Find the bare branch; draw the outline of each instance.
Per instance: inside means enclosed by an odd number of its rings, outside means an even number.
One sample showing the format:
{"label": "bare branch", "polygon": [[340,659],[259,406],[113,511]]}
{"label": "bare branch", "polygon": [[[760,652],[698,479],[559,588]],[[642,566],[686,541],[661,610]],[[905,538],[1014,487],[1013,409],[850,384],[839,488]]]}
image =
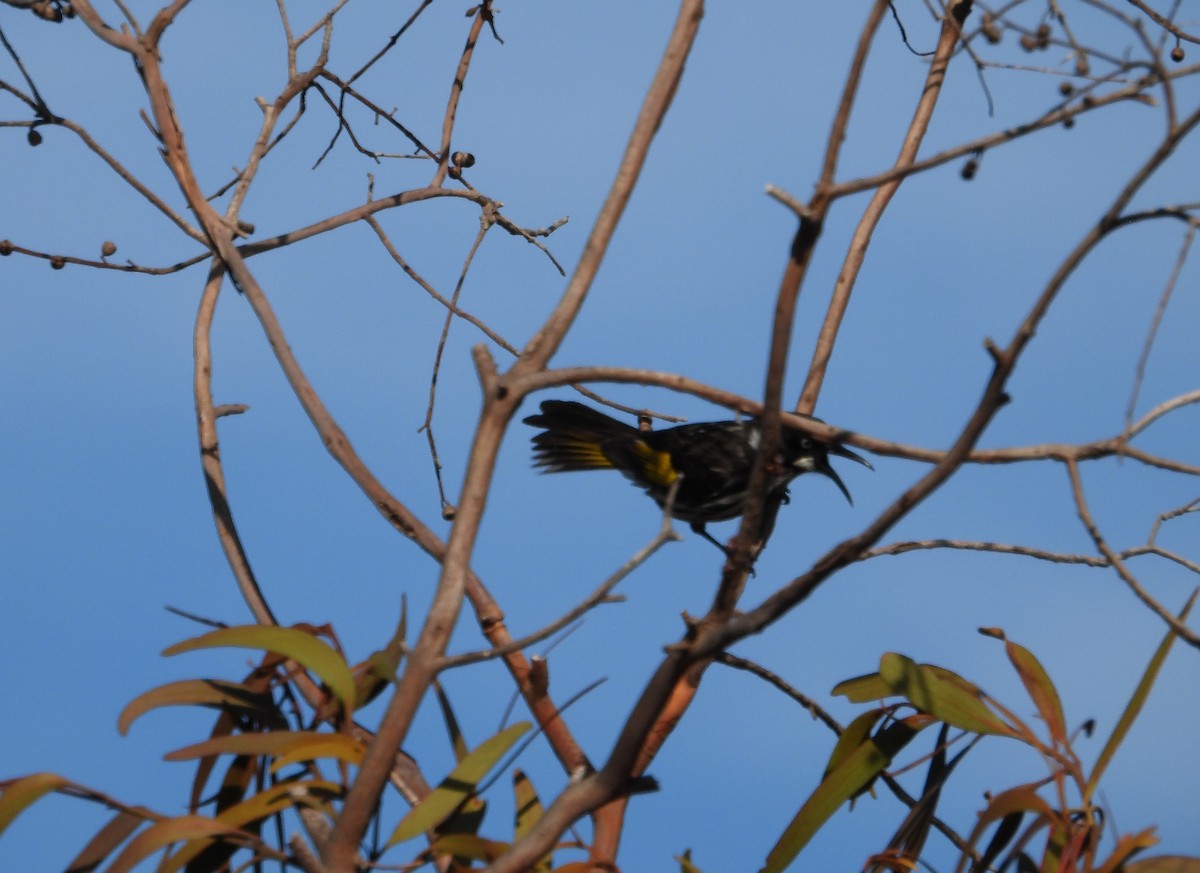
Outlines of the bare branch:
{"label": "bare branch", "polygon": [[1200,636],[1193,632],[1171,612],[1154,599],[1129,570],[1119,555],[1109,547],[1090,512],[1084,495],[1082,479],[1077,463],[1070,459],[1067,464],[1072,490],[1080,520],[1091,537],[1098,551],[1106,557],[1120,577],[1133,592],[1137,598],[1164,621],[1179,637],[1193,647],[1200,648]]}
{"label": "bare branch", "polygon": [[448,669],[501,656],[510,652],[524,649],[559,632],[596,607],[620,599],[611,596],[612,590],[631,573],[643,564],[656,552],[669,542],[681,541],[682,537],[674,530],[671,518],[671,509],[681,480],[677,480],[672,486],[665,501],[660,528],[654,537],[643,547],[637,551],[580,603],[559,618],[532,634],[510,642],[501,647],[442,658],[442,669]]}
{"label": "bare branch", "polygon": [[613,235],[639,177],[651,144],[673,99],[687,57],[693,44],[703,12],[702,0],[684,0],[664,56],[643,103],[613,184],[584,247],[582,256],[555,310],[527,344],[511,375],[519,378],[543,369],[557,350],[579,311],[605,255]]}
{"label": "bare branch", "polygon": [[1193,43],[1200,44],[1200,36],[1190,34],[1180,28],[1170,19],[1160,14],[1142,0],[1125,0],[1144,14],[1165,30],[1174,35],[1177,39]]}
{"label": "bare branch", "polygon": [[196,319],[193,337],[194,368],[193,384],[201,462],[218,538],[244,601],[257,622],[266,625],[274,625],[278,623],[255,577],[234,520],[228,499],[216,425],[218,414],[212,395],[212,371],[211,328],[224,272],[219,263],[213,263],[204,289]]}
{"label": "bare branch", "polygon": [[[918,151],[927,131],[940,95],[949,62],[961,35],[962,24],[970,10],[970,3],[956,3],[948,5],[938,44],[916,108],[907,130],[893,170],[901,174],[877,187],[854,232],[817,339],[807,377],[796,407],[798,413],[812,414],[830,361],[839,328],[848,306],[850,297],[865,258],[869,241],[903,178],[902,171],[916,163]],[[834,164],[828,156],[820,183],[827,188],[832,185]],[[840,147],[841,140],[830,139],[830,147]]]}
{"label": "bare branch", "polygon": [[1188,229],[1180,248],[1175,264],[1162,292],[1143,345],[1142,351],[1137,362],[1134,380],[1126,410],[1126,434],[1131,432],[1139,394],[1144,378],[1147,363],[1154,341],[1186,259],[1196,231],[1196,223],[1189,223]]}
{"label": "bare branch", "polygon": [[441,465],[438,459],[432,424],[436,395],[438,377],[447,339],[457,307],[458,301],[470,266],[489,229],[493,226],[495,218],[495,210],[490,206],[485,206],[480,221],[480,227],[465,259],[449,303],[436,350],[430,381],[428,400],[425,417],[422,427],[427,436],[435,469],[435,473],[442,505],[443,518],[454,518],[454,506],[446,498],[441,475]]}
{"label": "bare branch", "polygon": [[472,25],[455,74],[443,120],[441,141],[437,156],[438,166],[429,186],[438,188],[443,184],[450,167],[451,144],[458,104],[468,73],[476,44],[485,21],[490,21],[492,13],[490,0],[481,0],[476,7]]}

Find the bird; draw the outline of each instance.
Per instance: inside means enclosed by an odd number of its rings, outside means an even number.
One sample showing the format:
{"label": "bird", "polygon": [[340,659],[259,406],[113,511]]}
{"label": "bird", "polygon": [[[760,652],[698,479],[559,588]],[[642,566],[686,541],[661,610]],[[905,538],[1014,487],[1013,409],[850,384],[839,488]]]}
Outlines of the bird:
{"label": "bird", "polygon": [[[692,530],[729,555],[728,549],[707,532],[706,524],[740,517],[744,508],[751,472],[763,434],[758,419],[689,423],[658,430],[643,430],[613,418],[589,406],[574,401],[546,400],[540,404],[540,413],[526,417],[524,423],[543,430],[532,437],[534,465],[549,473],[601,469],[617,469],[665,510],[672,487],[679,482],[669,509],[672,517],[689,524]],[[874,469],[869,461],[837,442],[826,442],[784,426],[778,462],[769,466],[762,541],[770,532],[778,506],[788,502],[788,485],[802,473],[817,472],[832,480],[852,505],[851,494],[829,462],[830,454],[846,458]]]}

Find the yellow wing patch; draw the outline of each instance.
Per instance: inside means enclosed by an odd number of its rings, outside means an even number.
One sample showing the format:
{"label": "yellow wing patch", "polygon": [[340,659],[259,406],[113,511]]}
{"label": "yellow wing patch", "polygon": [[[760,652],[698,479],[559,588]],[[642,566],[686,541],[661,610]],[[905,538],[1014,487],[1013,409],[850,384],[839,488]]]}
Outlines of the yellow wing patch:
{"label": "yellow wing patch", "polygon": [[593,468],[600,469],[611,468],[613,465],[611,461],[604,453],[600,444],[581,440],[570,442],[569,453],[572,462],[582,468]]}
{"label": "yellow wing patch", "polygon": [[654,450],[644,442],[638,440],[632,444],[633,453],[641,463],[642,472],[647,480],[655,485],[665,488],[670,487],[678,477],[678,473],[672,465],[669,453]]}

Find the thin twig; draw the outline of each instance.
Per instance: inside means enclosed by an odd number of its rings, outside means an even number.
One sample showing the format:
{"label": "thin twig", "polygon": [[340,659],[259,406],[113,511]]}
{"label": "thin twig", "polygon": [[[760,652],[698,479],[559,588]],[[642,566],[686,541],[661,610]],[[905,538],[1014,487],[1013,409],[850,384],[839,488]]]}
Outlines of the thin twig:
{"label": "thin twig", "polygon": [[1157,24],[1180,40],[1200,44],[1200,36],[1188,33],[1178,26],[1170,19],[1160,14],[1142,0],[1125,0],[1134,6]]}
{"label": "thin twig", "polygon": [[436,349],[430,380],[428,400],[424,421],[420,429],[426,433],[431,453],[444,518],[451,519],[454,515],[454,507],[446,497],[441,474],[441,465],[438,457],[432,423],[436,398],[437,383],[445,347],[463,286],[470,267],[488,231],[495,224],[495,208],[490,205],[484,207],[480,220],[480,227],[464,261],[451,296]]}
{"label": "thin twig", "polygon": [[672,485],[664,502],[661,525],[657,533],[647,544],[632,555],[612,574],[578,604],[562,616],[536,632],[496,648],[446,657],[441,661],[444,670],[501,656],[511,651],[523,649],[555,634],[598,606],[607,603],[615,602],[610,593],[617,585],[667,543],[681,541],[682,537],[675,531],[672,522],[671,511],[681,479],[677,479]]}
{"label": "thin twig", "polygon": [[1152,546],[1156,541],[1158,532],[1162,524],[1166,521],[1200,510],[1200,498],[1197,498],[1176,509],[1160,514],[1156,519],[1152,526],[1147,542]]}
{"label": "thin twig", "polygon": [[[807,377],[794,411],[803,414],[813,414],[832,355],[838,332],[867,252],[869,241],[904,177],[903,171],[914,164],[937,105],[950,59],[961,35],[961,25],[970,9],[970,4],[957,3],[948,5],[937,48],[912,118],[906,131],[893,170],[901,174],[875,188],[874,192],[855,229],[836,282],[815,346]],[[832,175],[822,177],[822,183],[828,186],[832,184]]]}
{"label": "thin twig", "polygon": [[430,183],[431,187],[442,187],[450,167],[451,145],[458,105],[482,27],[491,16],[491,0],[481,0],[475,8],[475,15],[451,87],[446,109],[443,117],[441,141],[437,155],[438,166]]}
{"label": "thin twig", "polygon": [[1190,223],[1181,245],[1174,266],[1161,294],[1148,331],[1136,366],[1134,380],[1125,414],[1127,436],[1132,430],[1133,420],[1141,387],[1143,383],[1148,359],[1167,307],[1187,258],[1188,253],[1196,232],[1196,223]]}
{"label": "thin twig", "polygon": [[812,698],[804,694],[785,681],[777,674],[755,662],[726,652],[720,652],[715,659],[717,663],[750,673],[767,682],[801,705],[816,720],[821,722],[837,736],[841,735],[844,728]]}
{"label": "thin twig", "polygon": [[1090,512],[1084,495],[1082,479],[1077,462],[1069,460],[1066,465],[1079,518],[1096,546],[1097,550],[1107,558],[1117,573],[1139,600],[1158,616],[1183,640],[1193,647],[1200,648],[1200,637],[1192,631],[1172,613],[1151,596],[1127,567],[1119,555],[1109,547]]}
{"label": "thin twig", "polygon": [[247,607],[258,623],[273,626],[278,623],[254,574],[230,508],[220,453],[216,411],[212,393],[212,356],[211,335],[213,319],[224,273],[219,263],[214,262],[202,294],[193,334],[193,353],[194,359],[193,384],[201,462],[219,542]]}

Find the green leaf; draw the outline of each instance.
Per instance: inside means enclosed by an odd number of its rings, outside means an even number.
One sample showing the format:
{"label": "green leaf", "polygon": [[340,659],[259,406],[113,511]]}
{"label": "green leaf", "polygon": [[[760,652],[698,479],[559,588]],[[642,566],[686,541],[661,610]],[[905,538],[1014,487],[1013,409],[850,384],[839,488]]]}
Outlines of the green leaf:
{"label": "green leaf", "polygon": [[826,776],[805,802],[770,852],[761,873],[780,873],[790,865],[815,834],[842,804],[858,794],[887,767],[896,754],[923,728],[933,723],[932,719],[922,716],[915,716],[891,724],[875,737],[864,742],[846,757],[841,764]]}
{"label": "green leaf", "polygon": [[681,856],[675,856],[674,860],[680,864],[680,873],[701,873],[700,869],[691,861],[691,850],[687,849]]}
{"label": "green leaf", "polygon": [[125,736],[134,720],[149,711],[159,707],[189,705],[230,709],[255,715],[265,721],[281,721],[272,697],[269,693],[253,690],[239,683],[212,679],[183,680],[166,684],[150,690],[138,696],[123,709],[118,719],[118,732]]}
{"label": "green leaf", "polygon": [[222,735],[168,753],[164,758],[169,761],[179,761],[224,754],[247,755],[268,755],[282,757],[290,761],[324,758],[336,758],[356,765],[360,762],[365,749],[362,743],[347,735],[322,732],[300,731],[279,731],[262,733]]}
{"label": "green leaf", "polygon": [[[233,828],[242,828],[249,824],[260,821],[284,809],[310,803],[312,798],[317,797],[324,799],[341,795],[341,788],[337,784],[326,781],[295,781],[279,783],[222,811],[215,817],[217,821]],[[214,842],[216,837],[207,835],[198,839],[190,840],[177,852],[161,864],[156,873],[172,873],[181,869]]]}
{"label": "green leaf", "polygon": [[1006,639],[1005,650],[1047,728],[1053,743],[1058,746],[1065,745],[1068,741],[1064,714],[1058,693],[1049,675],[1035,656],[1025,647]]}
{"label": "green leaf", "polygon": [[905,697],[916,707],[955,727],[976,733],[1016,736],[1015,732],[989,709],[983,700],[985,696],[981,690],[957,674],[940,667],[919,664],[904,656],[893,653],[887,653],[881,657],[880,674],[896,693]]}
{"label": "green leaf", "polygon": [[1126,869],[1124,862],[1137,853],[1158,844],[1159,840],[1153,828],[1149,828],[1135,834],[1129,835],[1123,835],[1105,863],[1099,868],[1098,873],[1114,873],[1118,871],[1125,873]]}
{"label": "green leaf", "polygon": [[804,803],[768,855],[762,873],[778,873],[788,867],[814,835],[843,803],[855,795],[887,766],[889,759],[871,740],[858,748],[824,779]]}
{"label": "green leaf", "polygon": [[4,832],[14,819],[25,809],[46,794],[57,790],[69,784],[69,780],[52,773],[38,773],[21,778],[9,783],[0,795],[0,835]]}
{"label": "green leaf", "polygon": [[474,834],[452,834],[438,837],[431,845],[431,849],[437,854],[482,861],[490,863],[510,848],[510,844],[498,841],[489,840]]}
{"label": "green leaf", "polygon": [[[1157,648],[1127,705],[1105,745],[1090,776],[1083,793],[1085,804],[1092,798],[1102,776],[1141,711],[1176,637],[1174,630],[1168,630],[1164,638]],[[1186,619],[1196,600],[1199,590],[1193,592],[1184,606],[1179,616],[1180,622]]]}
{"label": "green leaf", "polygon": [[359,766],[365,753],[365,744],[349,735],[333,733],[319,733],[310,741],[300,743],[280,750],[277,759],[272,762],[270,770],[274,774],[284,767],[299,762],[330,758],[344,761],[355,766]]}
{"label": "green leaf", "polygon": [[407,608],[406,599],[402,597],[400,617],[397,628],[392,637],[383,649],[373,652],[356,673],[356,710],[364,707],[379,695],[385,689],[397,680],[397,671],[406,651],[406,642]]}
{"label": "green leaf", "polygon": [[856,717],[841,733],[831,754],[824,773],[823,778],[835,769],[859,747],[867,741],[880,720],[886,715],[887,710],[883,708],[876,708],[863,713]]}
{"label": "green leaf", "polygon": [[1121,873],[1200,873],[1200,858],[1180,856],[1156,856],[1125,864]]}
{"label": "green leaf", "polygon": [[101,863],[139,827],[146,821],[145,817],[129,811],[120,811],[101,828],[73,860],[67,866],[67,871],[91,871],[99,869]]}
{"label": "green leaf", "polygon": [[832,695],[845,695],[851,703],[870,703],[896,695],[890,685],[877,673],[873,673],[846,680],[837,684],[832,690]]}
{"label": "green leaf", "polygon": [[331,647],[308,632],[294,628],[262,626],[239,626],[219,629],[173,645],[164,650],[163,654],[169,656],[184,652],[210,648],[233,647],[257,649],[281,654],[313,672],[325,683],[347,711],[352,709],[355,698],[355,685],[353,676],[343,657]]}
{"label": "green leaf", "polygon": [[449,817],[474,791],[476,786],[488,772],[530,728],[528,721],[513,725],[487,740],[466,756],[442,782],[426,797],[409,811],[396,827],[385,848],[398,844],[435,828]]}
{"label": "green leaf", "polygon": [[440,683],[435,679],[432,683],[432,687],[439,705],[451,742],[456,762],[462,762],[468,754],[468,747],[450,701]]}
{"label": "green leaf", "polygon": [[[516,768],[513,774],[513,785],[515,808],[514,842],[520,841],[542,817],[543,808],[535,789],[524,772]],[[532,873],[548,873],[553,866],[552,855],[548,853],[530,869]]]}
{"label": "green leaf", "polygon": [[514,841],[518,841],[527,834],[542,816],[543,808],[535,789],[524,772],[518,769],[513,772],[513,785],[515,804],[515,816]]}
{"label": "green leaf", "polygon": [[200,838],[238,835],[252,841],[254,836],[210,818],[193,815],[186,815],[155,823],[136,836],[125,848],[108,869],[107,873],[128,873],[140,862],[171,844]]}
{"label": "green leaf", "polygon": [[[967,841],[968,845],[977,846],[986,830],[995,822],[1001,822],[1001,829],[1016,827],[1019,823],[1019,818],[1031,813],[1046,826],[1053,828],[1062,818],[1037,794],[1037,785],[1021,785],[1001,792],[990,799],[986,807],[979,815],[976,823]],[[992,839],[998,852],[1012,837],[1006,833]]]}

